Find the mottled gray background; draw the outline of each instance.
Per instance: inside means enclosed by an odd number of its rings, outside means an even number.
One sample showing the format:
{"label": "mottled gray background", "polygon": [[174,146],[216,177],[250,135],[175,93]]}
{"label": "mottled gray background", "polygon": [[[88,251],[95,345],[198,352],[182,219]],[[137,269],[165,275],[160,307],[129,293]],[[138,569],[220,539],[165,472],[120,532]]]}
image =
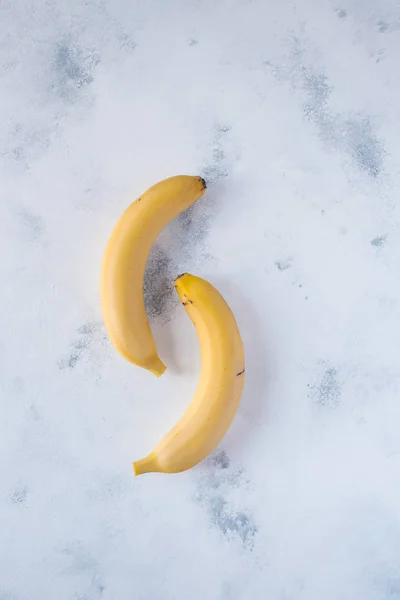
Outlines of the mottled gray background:
{"label": "mottled gray background", "polygon": [[[399,174],[400,170],[400,7],[397,0],[307,0],[302,2],[250,0],[0,0],[0,399],[0,600],[252,600],[387,600],[400,597],[400,304]],[[206,277],[223,292],[236,314],[246,346],[248,378],[239,412],[221,447],[199,467],[178,476],[149,475],[134,479],[130,462],[146,454],[185,410],[197,383],[199,356],[195,333],[171,286],[173,277],[186,270]],[[210,184],[206,197],[162,233],[150,257],[146,280],[146,301],[161,356],[170,368],[160,380],[120,359],[106,338],[99,307],[99,271],[104,246],[113,225],[130,201],[159,179],[177,173],[202,174]]]}

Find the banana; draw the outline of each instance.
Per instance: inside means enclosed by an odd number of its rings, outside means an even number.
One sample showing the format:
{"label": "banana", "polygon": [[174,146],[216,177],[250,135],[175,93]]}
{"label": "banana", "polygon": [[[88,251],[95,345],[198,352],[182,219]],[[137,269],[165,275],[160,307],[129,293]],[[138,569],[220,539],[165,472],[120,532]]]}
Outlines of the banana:
{"label": "banana", "polygon": [[148,456],[133,463],[133,467],[135,475],[151,472],[176,473],[184,471],[194,466],[206,457],[219,443],[228,429],[237,410],[243,389],[245,368],[243,343],[233,313],[221,295],[209,282],[189,274],[184,274],[175,279],[175,286],[181,301],[194,325],[198,335],[201,353],[201,369],[199,383],[193,399],[184,415]]}
{"label": "banana", "polygon": [[151,248],[160,232],[169,222],[199,199],[206,189],[206,182],[200,177],[182,175],[165,179],[150,188],[128,207],[117,223],[110,237],[104,255],[101,272],[101,298],[102,312],[107,332],[114,346],[122,356],[132,363],[147,369],[158,377],[167,369],[158,356],[155,343],[145,311],[143,292],[143,282],[146,262]]}

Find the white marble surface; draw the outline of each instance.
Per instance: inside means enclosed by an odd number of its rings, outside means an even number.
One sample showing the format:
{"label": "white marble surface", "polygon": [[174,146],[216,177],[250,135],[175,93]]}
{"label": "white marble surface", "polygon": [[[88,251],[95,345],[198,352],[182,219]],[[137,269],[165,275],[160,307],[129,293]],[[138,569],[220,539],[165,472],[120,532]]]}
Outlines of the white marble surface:
{"label": "white marble surface", "polygon": [[[60,0],[3,0],[0,4],[0,290],[0,474],[0,600],[250,600],[387,600],[400,597],[400,551],[399,320],[400,6],[396,0],[275,1],[247,0]],[[172,278],[185,269],[205,277],[219,287],[235,311],[247,350],[247,382],[239,413],[221,448],[201,466],[178,476],[148,475],[134,479],[130,462],[145,455],[183,412],[198,381],[199,360],[196,336],[171,287]],[[132,199],[157,180],[175,173],[201,174],[210,182],[208,194],[192,211],[165,230],[151,257],[146,297],[161,355],[170,368],[160,380],[122,360],[107,341],[99,308],[99,267],[106,240],[117,218]]]}

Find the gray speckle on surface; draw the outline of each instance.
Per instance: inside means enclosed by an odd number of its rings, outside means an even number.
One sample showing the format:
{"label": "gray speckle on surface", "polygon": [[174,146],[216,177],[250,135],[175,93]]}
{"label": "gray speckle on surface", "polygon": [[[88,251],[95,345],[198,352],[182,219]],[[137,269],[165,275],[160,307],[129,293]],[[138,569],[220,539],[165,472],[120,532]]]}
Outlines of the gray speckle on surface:
{"label": "gray speckle on surface", "polygon": [[326,122],[327,118],[325,106],[331,93],[331,89],[325,74],[316,72],[310,69],[303,68],[302,70],[304,86],[307,92],[308,100],[303,109],[306,116],[315,121],[322,127],[326,127]]}
{"label": "gray speckle on surface", "polygon": [[213,128],[212,143],[212,156],[210,161],[206,164],[203,167],[200,174],[206,181],[208,185],[212,185],[221,178],[228,176],[231,168],[224,149],[225,138],[231,129],[231,125],[227,123],[219,123]]}
{"label": "gray speckle on surface", "polygon": [[198,201],[178,217],[178,223],[182,230],[182,233],[180,237],[181,247],[182,249],[191,248],[193,249],[199,246],[208,233],[210,226],[210,213],[207,209],[207,196],[205,195]]}
{"label": "gray speckle on surface", "polygon": [[222,496],[216,495],[210,500],[209,507],[210,516],[212,522],[223,535],[229,538],[235,537],[239,538],[244,548],[252,549],[254,541],[253,540],[257,530],[250,517],[246,512],[240,512],[230,511],[227,502]]}
{"label": "gray speckle on surface", "polygon": [[75,349],[80,351],[81,350],[87,349],[89,347],[89,343],[88,339],[83,338],[74,343],[73,346]]}
{"label": "gray speckle on surface", "polygon": [[384,235],[378,236],[372,239],[371,242],[370,242],[372,246],[379,247],[383,247],[387,239],[387,235],[386,234]]}
{"label": "gray speckle on surface", "polygon": [[378,20],[377,26],[380,33],[385,33],[389,30],[389,26],[388,23],[382,20],[380,20],[379,22]]}
{"label": "gray speckle on surface", "polygon": [[85,323],[81,326],[77,330],[79,334],[88,335],[93,334],[95,331],[98,325],[98,323],[90,322],[86,322],[88,323]]}
{"label": "gray speckle on surface", "polygon": [[151,251],[146,266],[144,281],[144,296],[146,312],[149,318],[160,321],[164,323],[168,321],[175,308],[179,304],[179,300],[174,288],[174,278],[175,274],[172,265],[172,260],[163,248],[156,244]]}
{"label": "gray speckle on surface", "polygon": [[69,101],[75,100],[76,93],[79,89],[92,83],[94,79],[94,72],[96,67],[99,62],[99,58],[96,53],[88,50],[84,51],[81,47],[65,42],[56,45],[53,65],[56,79],[53,88],[60,96]]}
{"label": "gray speckle on surface", "polygon": [[306,95],[306,99],[303,105],[303,112],[306,119],[313,123],[320,138],[328,149],[338,151],[346,154],[350,157],[357,168],[374,180],[383,172],[385,152],[384,143],[378,136],[376,132],[373,118],[369,115],[362,112],[352,112],[336,111],[331,104],[332,88],[324,71],[311,66],[307,59],[308,41],[294,37],[291,59],[291,68],[274,65],[269,61],[265,63],[277,79],[289,82],[291,86],[301,89]]}
{"label": "gray speckle on surface", "polygon": [[123,32],[119,35],[120,47],[129,51],[133,51],[137,46],[132,36],[128,33]]}
{"label": "gray speckle on surface", "polygon": [[316,385],[312,386],[313,396],[316,403],[327,408],[335,408],[339,403],[341,395],[341,387],[338,380],[338,372],[336,368],[332,366],[326,366],[319,381]]}
{"label": "gray speckle on surface", "polygon": [[188,45],[192,47],[198,44],[198,40],[193,38],[191,38],[188,43]]}
{"label": "gray speckle on surface", "polygon": [[283,271],[288,269],[290,268],[292,263],[292,259],[290,258],[287,259],[275,262],[275,264],[276,266],[279,271]]}
{"label": "gray speckle on surface", "polygon": [[229,468],[230,464],[230,460],[225,451],[224,450],[220,450],[213,454],[212,459],[215,465],[221,469],[225,469]]}
{"label": "gray speckle on surface", "polygon": [[325,75],[311,72],[306,72],[304,79],[305,86],[308,91],[308,101],[304,106],[304,112],[306,117],[314,122],[318,129],[321,139],[329,146],[345,152],[351,156],[355,165],[372,178],[378,177],[382,170],[384,152],[382,143],[375,133],[371,118],[362,114],[348,115],[333,113],[328,106],[328,101],[331,91]]}
{"label": "gray speckle on surface", "polygon": [[25,503],[28,495],[28,488],[25,486],[18,486],[14,491],[12,495],[11,496],[11,501],[15,504],[21,504]]}
{"label": "gray speckle on surface", "polygon": [[206,179],[209,184],[212,184],[222,177],[226,177],[229,173],[227,169],[224,167],[223,160],[224,155],[219,151],[213,151],[213,161],[208,165],[204,167],[201,172],[201,176]]}
{"label": "gray speckle on surface", "polygon": [[[102,322],[89,322],[91,321],[85,323],[76,330],[80,337],[70,344],[70,349],[67,355],[59,361],[58,365],[61,370],[66,369],[73,370],[77,365],[80,360],[84,358],[85,354],[91,351],[92,349],[97,352],[106,343],[108,339],[104,332],[104,326]],[[96,362],[93,355],[92,362]]]}
{"label": "gray speckle on surface", "polygon": [[65,359],[64,359],[59,363],[60,369],[68,368],[69,369],[74,369],[80,357],[80,354],[76,353],[72,353]]}
{"label": "gray speckle on surface", "polygon": [[229,458],[224,450],[217,450],[205,460],[203,473],[199,480],[195,500],[205,509],[211,524],[229,541],[239,541],[243,549],[252,550],[254,546],[254,539],[258,529],[249,510],[235,508],[230,500],[231,493],[234,488],[241,488],[245,483],[242,469],[236,470],[232,469],[231,463]]}
{"label": "gray speckle on surface", "polygon": [[44,226],[42,218],[40,216],[32,214],[27,211],[21,212],[21,219],[24,226],[28,232],[29,236],[32,241],[37,242],[42,241],[44,233]]}
{"label": "gray speckle on surface", "polygon": [[365,115],[356,115],[347,119],[343,119],[341,123],[339,118],[337,124],[338,133],[342,138],[343,142],[343,146],[349,153],[360,170],[365,172],[372,178],[378,177],[382,171],[384,154],[383,145],[375,133],[371,118]]}
{"label": "gray speckle on surface", "polygon": [[[205,260],[207,257],[207,253],[203,245],[203,242],[209,232],[212,216],[218,208],[215,203],[217,199],[214,195],[210,200],[210,194],[206,192],[204,196],[187,210],[178,217],[177,224],[180,231],[177,231],[177,238],[179,238],[179,248],[180,252],[190,252],[192,254],[200,254]],[[231,162],[228,158],[225,146],[227,139],[226,137],[231,130],[231,125],[226,123],[217,123],[212,130],[211,143],[211,160],[205,164],[200,171],[200,175],[206,180],[208,187],[212,187],[220,178],[226,177],[229,173],[231,168]]]}
{"label": "gray speckle on surface", "polygon": [[1,150],[0,153],[1,158],[11,160],[9,161],[14,161],[23,165],[27,167],[27,158],[26,147],[19,144],[17,139],[14,138],[11,145]]}
{"label": "gray speckle on surface", "polygon": [[39,156],[50,144],[49,135],[51,128],[51,124],[43,126],[43,123],[37,124],[31,121],[21,122],[13,119],[10,126],[4,125],[3,130],[5,134],[0,150],[0,156],[1,162],[12,164],[24,170],[28,169],[32,158]]}
{"label": "gray speckle on surface", "polygon": [[337,12],[337,16],[341,19],[343,19],[347,17],[347,11],[344,9],[338,9]]}

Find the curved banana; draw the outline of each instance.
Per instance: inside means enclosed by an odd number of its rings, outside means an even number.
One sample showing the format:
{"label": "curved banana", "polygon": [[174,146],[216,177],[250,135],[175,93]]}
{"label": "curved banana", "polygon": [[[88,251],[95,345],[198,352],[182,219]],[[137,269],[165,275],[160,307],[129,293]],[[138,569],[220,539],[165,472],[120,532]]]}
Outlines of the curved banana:
{"label": "curved banana", "polygon": [[182,418],[170,431],[147,457],[133,463],[135,475],[151,472],[177,473],[193,467],[207,456],[219,443],[228,429],[237,410],[243,389],[245,367],[243,345],[233,313],[221,295],[211,284],[204,280],[189,274],[184,274],[175,280],[175,287],[186,310],[196,329],[199,339],[201,354],[201,370],[199,383],[192,402]]}
{"label": "curved banana", "polygon": [[167,369],[158,356],[155,343],[145,311],[143,292],[143,283],[146,261],[152,245],[161,231],[169,222],[199,199],[205,191],[206,182],[200,177],[182,175],[169,178],[154,185],[128,207],[117,223],[108,242],[103,259],[101,275],[101,300],[103,317],[108,334],[114,346],[122,356],[132,363],[147,369],[158,377]]}

